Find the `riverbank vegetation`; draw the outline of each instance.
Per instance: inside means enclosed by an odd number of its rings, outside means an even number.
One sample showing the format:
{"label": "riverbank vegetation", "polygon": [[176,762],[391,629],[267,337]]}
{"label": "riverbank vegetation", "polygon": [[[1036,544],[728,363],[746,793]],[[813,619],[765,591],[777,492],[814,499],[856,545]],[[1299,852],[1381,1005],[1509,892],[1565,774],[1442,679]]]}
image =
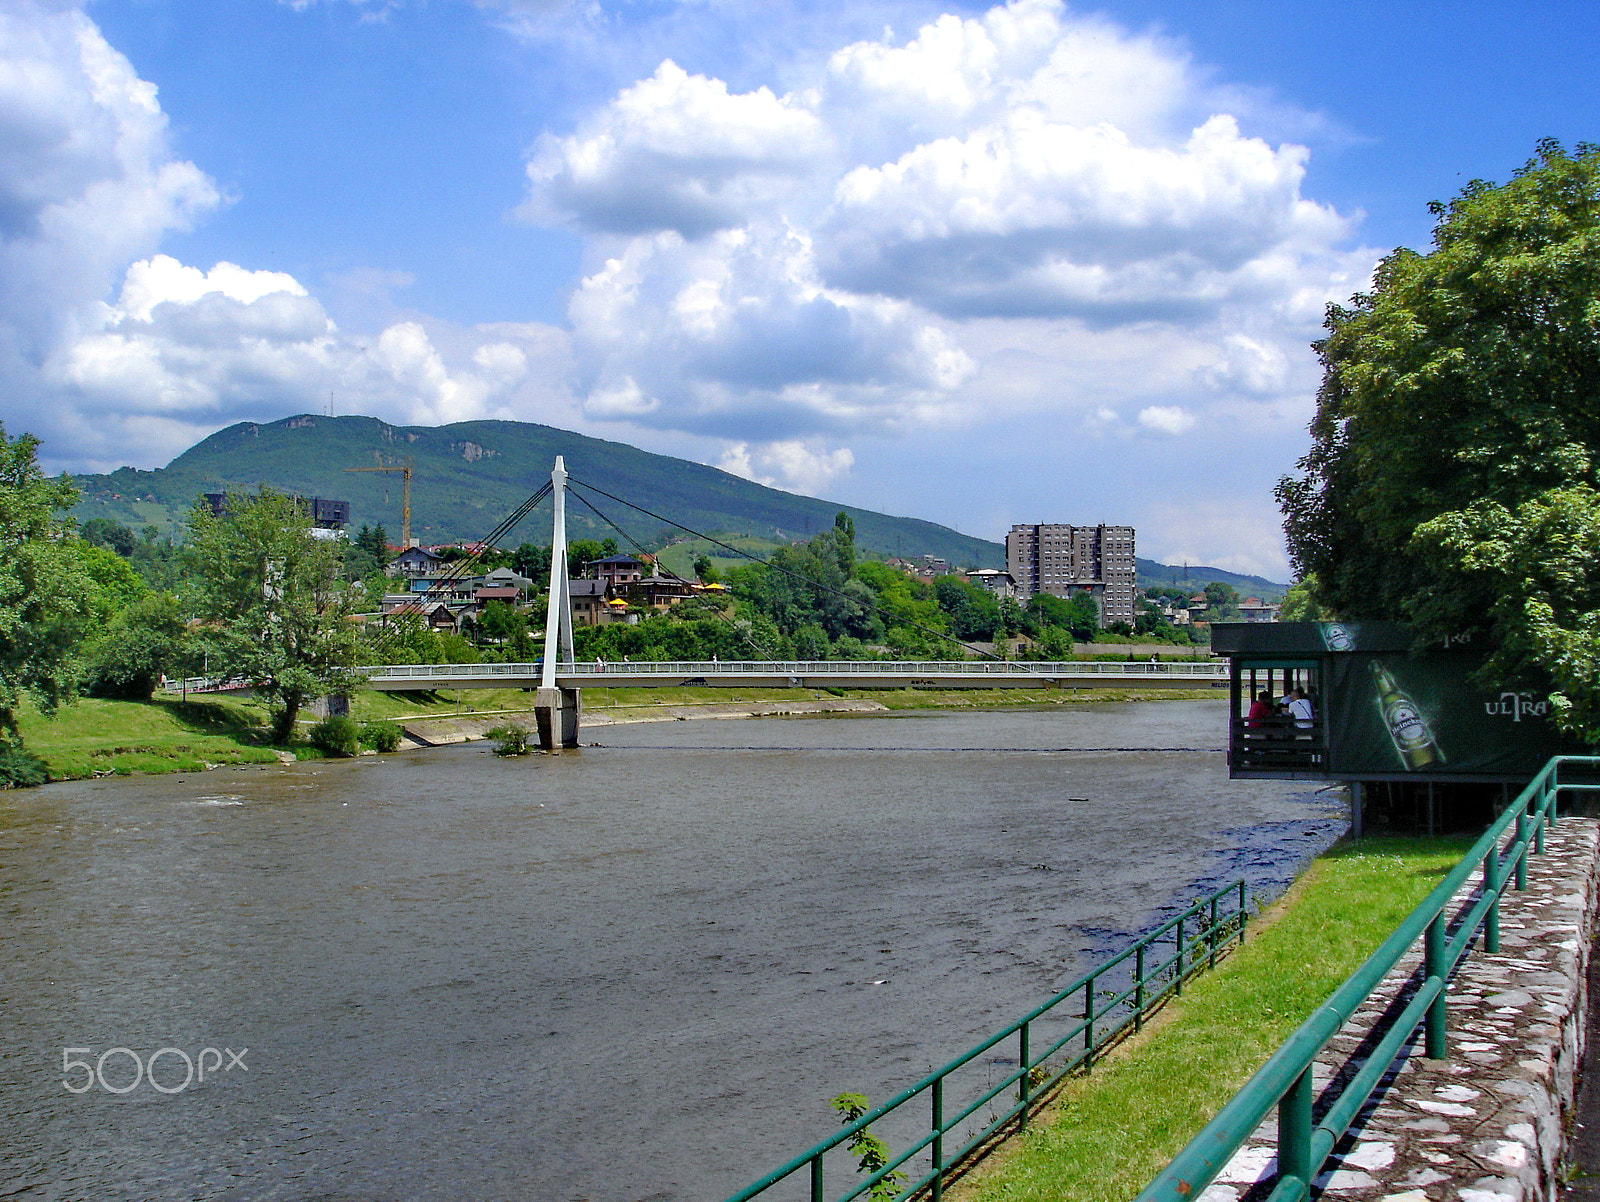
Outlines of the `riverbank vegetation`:
{"label": "riverbank vegetation", "polygon": [[1600,147],[1581,143],[1571,154],[1550,139],[1507,184],[1472,181],[1453,201],[1429,206],[1436,218],[1431,253],[1398,249],[1379,264],[1372,289],[1328,310],[1327,337],[1316,345],[1325,369],[1308,455],[1278,489],[1292,558],[1318,612],[1344,619],[1399,619],[1435,645],[1482,635],[1493,652],[1483,674],[1498,687],[1531,688],[1549,696],[1556,723],[1588,742],[1600,739],[1600,518],[1600,412],[1594,401],[1600,354],[1595,299],[1600,283]]}
{"label": "riverbank vegetation", "polygon": [[1200,976],[1146,1029],[1086,1075],[1069,1080],[1047,1111],[945,1196],[967,1202],[1126,1202],[1142,1189],[1278,1047],[1399,924],[1470,847],[1470,839],[1370,838],[1342,842],[1316,860],[1238,949],[1213,970]]}

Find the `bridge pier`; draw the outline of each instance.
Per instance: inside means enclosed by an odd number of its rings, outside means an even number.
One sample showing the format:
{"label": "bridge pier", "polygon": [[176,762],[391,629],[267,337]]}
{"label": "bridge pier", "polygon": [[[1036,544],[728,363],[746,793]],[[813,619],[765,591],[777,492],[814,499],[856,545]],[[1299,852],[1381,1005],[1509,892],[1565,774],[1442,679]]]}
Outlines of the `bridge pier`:
{"label": "bridge pier", "polygon": [[581,709],[581,690],[555,687],[539,687],[535,695],[535,720],[541,749],[546,751],[578,747]]}

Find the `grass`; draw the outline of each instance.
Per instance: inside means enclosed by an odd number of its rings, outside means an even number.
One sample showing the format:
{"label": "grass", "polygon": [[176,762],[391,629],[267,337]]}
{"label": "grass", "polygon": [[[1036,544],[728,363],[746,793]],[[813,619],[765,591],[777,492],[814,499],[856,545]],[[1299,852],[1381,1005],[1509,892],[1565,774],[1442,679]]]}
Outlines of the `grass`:
{"label": "grass", "polygon": [[266,712],[263,706],[235,699],[190,699],[161,697],[149,702],[80,699],[47,719],[29,704],[20,709],[19,718],[25,748],[44,759],[54,779],[86,778],[94,775],[201,771],[208,764],[274,762],[274,754],[266,745]]}
{"label": "grass", "polygon": [[1342,843],[1317,860],[1274,908],[1262,930],[1214,970],[1198,978],[1152,1027],[1086,1076],[1070,1079],[1049,1111],[947,1195],[965,1202],[1056,1202],[1118,1202],[1136,1196],[1284,1040],[1382,942],[1470,846],[1470,839],[1370,839]]}

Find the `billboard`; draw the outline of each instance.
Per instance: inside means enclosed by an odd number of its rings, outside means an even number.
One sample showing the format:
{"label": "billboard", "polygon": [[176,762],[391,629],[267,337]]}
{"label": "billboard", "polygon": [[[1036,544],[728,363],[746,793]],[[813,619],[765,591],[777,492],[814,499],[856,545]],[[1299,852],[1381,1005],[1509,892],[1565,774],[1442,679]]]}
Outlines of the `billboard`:
{"label": "billboard", "polygon": [[1234,676],[1293,656],[1316,668],[1308,676],[1324,749],[1319,760],[1325,775],[1343,779],[1498,779],[1531,777],[1553,755],[1592,751],[1555,729],[1548,690],[1507,688],[1473,679],[1485,660],[1487,647],[1472,638],[1452,638],[1439,645],[1419,648],[1405,627],[1385,622],[1223,625],[1214,628],[1213,649],[1231,657]]}

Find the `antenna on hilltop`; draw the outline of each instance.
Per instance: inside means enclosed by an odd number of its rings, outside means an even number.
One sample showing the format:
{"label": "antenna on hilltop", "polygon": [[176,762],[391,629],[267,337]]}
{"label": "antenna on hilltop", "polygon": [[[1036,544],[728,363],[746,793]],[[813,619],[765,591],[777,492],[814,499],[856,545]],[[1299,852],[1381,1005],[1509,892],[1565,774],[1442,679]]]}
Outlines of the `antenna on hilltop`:
{"label": "antenna on hilltop", "polygon": [[330,390],[327,408],[327,416],[331,419],[335,414],[334,410],[335,404],[335,394],[333,390]]}

